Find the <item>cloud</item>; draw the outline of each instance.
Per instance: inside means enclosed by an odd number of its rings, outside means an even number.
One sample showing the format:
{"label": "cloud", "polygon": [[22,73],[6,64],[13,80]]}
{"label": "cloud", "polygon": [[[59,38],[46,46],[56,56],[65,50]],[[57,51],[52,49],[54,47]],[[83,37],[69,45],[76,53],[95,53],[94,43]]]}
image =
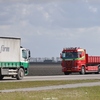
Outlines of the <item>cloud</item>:
{"label": "cloud", "polygon": [[84,0],[86,3],[90,12],[97,13],[98,12],[98,8],[92,5],[98,4],[96,3],[100,3],[100,2],[97,2],[100,0]]}
{"label": "cloud", "polygon": [[[44,56],[46,51],[49,56],[48,52],[52,52],[50,54],[56,55],[53,53],[55,52],[57,57],[57,52],[55,51],[62,49],[62,47],[67,46],[80,46],[89,48],[91,44],[95,46],[95,45],[100,43],[99,41],[100,39],[100,23],[99,16],[100,18],[99,12],[100,6],[99,8],[99,3],[94,3],[94,4],[89,0],[88,0],[84,3],[79,0],[75,1],[76,0],[42,0],[21,0],[0,0],[0,35],[4,36],[8,36],[21,37],[22,39],[22,44],[27,47],[31,49],[34,54],[33,56]],[[42,47],[42,53],[39,51]],[[38,50],[36,48],[37,46]],[[95,37],[95,42],[94,40]]]}
{"label": "cloud", "polygon": [[[86,14],[88,13],[83,9],[83,5],[81,8],[81,10],[79,10],[79,7],[77,3],[68,2],[68,4],[62,1],[63,2],[59,2],[55,0],[55,2],[51,1],[53,2],[46,3],[40,3],[42,2],[35,3],[35,1],[32,2],[31,0],[28,2],[21,2],[20,4],[19,0],[15,0],[15,1],[9,0],[13,2],[11,3],[6,3],[0,5],[1,13],[0,19],[1,23],[0,24],[10,24],[14,25],[16,24],[21,26],[22,25],[37,27],[43,27],[51,29],[53,28],[57,28],[64,27],[64,28],[69,27],[83,27],[85,25],[90,26],[88,25],[93,25],[91,24],[90,23],[88,19],[87,21],[88,23],[89,24],[85,24],[85,17],[90,18],[91,20],[91,15]],[[90,6],[89,10],[92,12],[96,12],[99,10],[93,6]],[[17,3],[13,3],[16,1],[18,2]],[[44,0],[43,0],[43,2],[46,1]],[[28,0],[24,0],[27,1],[29,1]],[[91,23],[93,21],[92,19]],[[5,1],[7,2],[7,0]],[[77,26],[76,24],[77,22]],[[3,5],[5,6],[2,6]],[[72,6],[69,6],[70,5]]]}
{"label": "cloud", "polygon": [[96,3],[100,3],[100,1],[98,0],[83,0],[84,2],[89,3],[89,2]]}
{"label": "cloud", "polygon": [[[7,30],[15,34],[16,33],[27,34],[40,34],[38,35],[47,34],[54,34],[59,37],[60,36],[63,38],[63,35],[66,36],[68,35],[69,38],[74,38],[73,32],[74,34],[78,34],[81,31],[81,34],[84,29],[84,27],[82,30],[82,27],[87,25],[88,26],[92,24],[89,22],[90,20],[88,16],[90,15],[86,14],[88,15],[84,15],[84,11],[81,16],[81,14],[78,13],[83,11],[80,10],[79,11],[77,5],[74,4],[70,5],[74,8],[66,6],[66,4],[62,3],[61,4],[57,2],[56,3],[52,2],[52,3],[43,4],[39,3],[40,4],[34,4],[34,2],[32,3],[21,3],[14,4],[16,3],[10,4],[5,4],[5,6],[1,6],[1,10],[0,17],[2,22],[1,24],[1,28],[3,24]],[[99,10],[91,5],[89,9],[93,12],[97,12]],[[85,17],[84,16],[86,16],[87,18],[86,23],[84,20]],[[92,20],[91,18],[91,23],[94,20]],[[93,23],[95,27],[95,23],[93,22]],[[77,35],[77,36],[78,37],[80,35]],[[89,26],[92,27],[94,27],[93,26]],[[1,29],[3,30],[2,27]],[[7,31],[2,31],[5,32]],[[58,34],[59,34],[61,35],[57,35]],[[69,7],[69,11],[68,9]],[[70,31],[71,30],[73,31]]]}
{"label": "cloud", "polygon": [[89,10],[94,13],[98,12],[98,9],[96,7],[90,6],[89,5]]}

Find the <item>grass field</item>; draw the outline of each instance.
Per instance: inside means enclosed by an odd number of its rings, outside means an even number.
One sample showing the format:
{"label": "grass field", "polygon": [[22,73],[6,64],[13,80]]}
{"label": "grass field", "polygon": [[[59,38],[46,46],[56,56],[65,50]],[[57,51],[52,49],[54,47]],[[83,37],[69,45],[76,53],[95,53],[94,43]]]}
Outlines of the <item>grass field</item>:
{"label": "grass field", "polygon": [[100,80],[98,79],[92,79],[94,80],[91,79],[89,80],[63,80],[49,81],[34,81],[20,82],[0,82],[0,90],[11,89],[24,88],[37,87],[45,86],[56,85],[60,85],[71,84],[80,83],[93,82],[99,82]]}
{"label": "grass field", "polygon": [[31,92],[21,92],[5,93],[0,93],[0,100],[100,100],[100,86],[96,86],[94,87],[84,87],[80,88],[66,89],[50,90],[43,91]]}
{"label": "grass field", "polygon": [[[87,87],[75,88],[65,89],[49,90],[38,91],[24,92],[18,92],[4,93],[0,93],[0,100],[74,100],[72,99],[77,100],[100,100],[100,86],[96,86],[92,87]],[[46,86],[55,85],[70,84],[82,83],[91,82],[99,82],[100,80],[96,80],[98,79],[94,80],[78,80],[56,81],[40,81],[24,82],[1,82],[0,85],[0,90],[9,89],[24,88],[33,87]]]}

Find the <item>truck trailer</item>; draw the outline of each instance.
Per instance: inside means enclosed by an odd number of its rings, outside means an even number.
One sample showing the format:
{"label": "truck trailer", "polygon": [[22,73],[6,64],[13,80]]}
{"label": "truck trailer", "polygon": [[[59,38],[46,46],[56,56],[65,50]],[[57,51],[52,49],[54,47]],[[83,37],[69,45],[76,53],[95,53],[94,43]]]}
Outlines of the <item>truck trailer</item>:
{"label": "truck trailer", "polygon": [[13,78],[17,78],[15,79],[19,80],[23,79],[24,75],[27,75],[28,73],[29,62],[30,54],[30,50],[27,49],[22,47],[21,44],[21,38],[7,37],[0,37],[0,80],[2,80],[5,76],[9,76]]}
{"label": "truck trailer", "polygon": [[100,56],[90,56],[86,53],[86,49],[85,49],[78,47],[73,47],[75,48],[71,47],[69,48],[63,48],[61,55],[60,53],[60,58],[62,59],[61,63],[62,69],[62,73],[63,71],[65,75],[68,75],[74,72],[79,72],[80,74],[93,73],[100,74]]}

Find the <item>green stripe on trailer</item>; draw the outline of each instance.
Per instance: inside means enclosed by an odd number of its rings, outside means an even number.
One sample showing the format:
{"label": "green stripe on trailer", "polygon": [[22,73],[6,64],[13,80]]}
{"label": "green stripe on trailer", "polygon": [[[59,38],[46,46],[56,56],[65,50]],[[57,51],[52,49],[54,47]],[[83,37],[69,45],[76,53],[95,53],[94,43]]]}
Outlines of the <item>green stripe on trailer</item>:
{"label": "green stripe on trailer", "polygon": [[22,67],[26,68],[30,65],[28,63],[22,62],[0,62],[0,67],[10,67],[8,68],[13,67],[17,67],[24,66]]}
{"label": "green stripe on trailer", "polygon": [[20,67],[20,62],[0,62],[0,67]]}

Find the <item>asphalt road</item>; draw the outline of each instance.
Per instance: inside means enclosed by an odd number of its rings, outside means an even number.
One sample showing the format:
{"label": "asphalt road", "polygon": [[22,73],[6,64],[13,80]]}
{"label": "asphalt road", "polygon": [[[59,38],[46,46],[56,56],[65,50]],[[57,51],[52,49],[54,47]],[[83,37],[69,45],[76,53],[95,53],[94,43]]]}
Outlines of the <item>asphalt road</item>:
{"label": "asphalt road", "polygon": [[25,77],[22,81],[32,81],[30,80],[35,81],[39,81],[52,80],[77,80],[90,79],[100,79],[100,74],[89,74],[87,75],[62,75],[48,76],[29,76]]}
{"label": "asphalt road", "polygon": [[9,77],[6,77],[1,81],[0,82],[13,82],[26,81],[40,81],[53,80],[77,80],[90,79],[100,79],[100,74],[90,74],[86,75],[62,75],[48,76],[27,76],[23,78],[25,79],[21,80],[17,80]]}

